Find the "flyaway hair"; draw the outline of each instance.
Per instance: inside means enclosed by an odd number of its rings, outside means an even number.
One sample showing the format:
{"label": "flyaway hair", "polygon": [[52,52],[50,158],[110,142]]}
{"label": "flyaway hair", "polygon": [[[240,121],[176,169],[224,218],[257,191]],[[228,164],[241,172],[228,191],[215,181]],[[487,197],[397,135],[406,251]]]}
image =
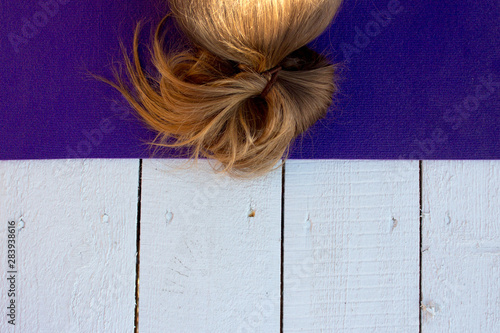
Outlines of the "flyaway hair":
{"label": "flyaway hair", "polygon": [[[335,78],[336,68],[326,57],[315,52],[306,45],[320,35],[331,23],[340,6],[340,0],[169,0],[171,12],[157,25],[151,47],[151,61],[156,71],[154,75],[145,71],[139,60],[139,42],[140,24],[136,28],[133,47],[133,60],[125,59],[128,82],[116,75],[117,83],[106,81],[122,93],[146,125],[159,134],[152,144],[159,146],[188,148],[191,158],[206,157],[219,162],[216,169],[238,176],[254,176],[269,172],[282,158],[286,158],[291,141],[325,116],[336,90]],[[166,50],[164,31],[166,21],[171,15],[190,42],[188,49]]]}

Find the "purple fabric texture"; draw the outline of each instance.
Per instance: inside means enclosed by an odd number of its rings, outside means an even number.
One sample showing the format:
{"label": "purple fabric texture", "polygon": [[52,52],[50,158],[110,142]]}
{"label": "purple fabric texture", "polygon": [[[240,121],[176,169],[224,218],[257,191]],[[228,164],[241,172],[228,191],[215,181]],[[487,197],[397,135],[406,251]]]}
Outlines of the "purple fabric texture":
{"label": "purple fabric texture", "polygon": [[[500,159],[500,5],[499,1],[451,0],[434,1],[382,0],[346,0],[334,24],[309,46],[327,52],[339,63],[340,91],[327,117],[316,124],[293,144],[290,158],[318,159]],[[165,5],[158,5],[158,1],[133,0],[125,1],[24,0],[20,1],[3,1],[0,5],[0,29],[2,38],[0,53],[0,159],[115,158],[148,158],[153,154],[146,144],[155,135],[143,127],[120,95],[110,87],[88,76],[87,71],[110,77],[112,64],[122,62],[119,39],[129,46],[135,23],[144,17],[154,24],[165,14]],[[179,151],[166,149],[162,157],[177,157]],[[169,38],[180,38],[173,32]]]}

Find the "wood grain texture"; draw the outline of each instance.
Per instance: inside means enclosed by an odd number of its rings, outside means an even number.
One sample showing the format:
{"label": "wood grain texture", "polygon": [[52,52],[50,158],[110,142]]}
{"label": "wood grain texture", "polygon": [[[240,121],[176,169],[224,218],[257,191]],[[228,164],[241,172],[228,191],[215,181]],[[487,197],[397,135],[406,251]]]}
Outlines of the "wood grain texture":
{"label": "wood grain texture", "polygon": [[284,332],[419,332],[419,170],[418,161],[306,161],[293,160],[287,162],[285,178],[284,306],[283,321]]}
{"label": "wood grain texture", "polygon": [[248,181],[239,181],[214,173],[205,161],[200,161],[198,167],[179,170],[186,161],[144,160],[143,165],[142,183],[139,309],[139,330],[143,332],[279,332],[280,316],[280,293],[281,183],[281,168],[264,178]]}
{"label": "wood grain texture", "polygon": [[[0,243],[3,247],[0,252],[1,272],[1,290],[0,305],[1,311],[0,332],[133,332],[135,272],[138,170],[139,162],[131,160],[67,160],[63,161],[0,161]],[[6,279],[7,263],[6,256],[7,224],[10,220],[24,223],[24,227],[18,231],[16,246],[17,266],[16,327],[9,325],[5,319],[7,297],[6,293]]]}
{"label": "wood grain texture", "polygon": [[500,161],[423,161],[423,230],[422,253],[422,291],[423,295],[422,332],[474,332],[489,333],[500,332]]}

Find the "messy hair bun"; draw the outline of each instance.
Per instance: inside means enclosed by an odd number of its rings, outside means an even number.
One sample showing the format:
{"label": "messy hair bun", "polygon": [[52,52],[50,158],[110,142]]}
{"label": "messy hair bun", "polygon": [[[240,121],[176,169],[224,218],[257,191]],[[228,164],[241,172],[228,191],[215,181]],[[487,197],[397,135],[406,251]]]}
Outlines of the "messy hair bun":
{"label": "messy hair bun", "polygon": [[[146,124],[158,134],[153,144],[159,146],[188,148],[191,158],[206,157],[220,162],[218,169],[234,175],[252,176],[269,172],[287,153],[291,141],[325,115],[332,101],[332,96],[336,89],[334,77],[335,67],[326,58],[306,46],[327,28],[338,10],[341,0],[169,0],[171,12],[158,24],[152,43],[151,58],[157,73],[146,73],[139,60],[139,24],[135,32],[133,61],[125,60],[129,84],[117,76],[117,83],[107,81],[121,92]],[[191,45],[185,50],[168,51],[164,46],[164,24],[171,14],[189,40]]]}

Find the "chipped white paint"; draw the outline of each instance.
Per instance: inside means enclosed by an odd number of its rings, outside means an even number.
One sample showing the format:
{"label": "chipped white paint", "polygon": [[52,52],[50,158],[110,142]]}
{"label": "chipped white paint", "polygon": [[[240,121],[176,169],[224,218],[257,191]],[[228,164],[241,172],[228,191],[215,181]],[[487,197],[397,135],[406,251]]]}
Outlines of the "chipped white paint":
{"label": "chipped white paint", "polygon": [[[0,257],[0,312],[0,332],[133,332],[134,306],[137,201],[138,161],[82,160],[65,161],[0,161]],[[8,221],[16,221],[18,228],[16,243],[17,278],[16,283],[16,326],[9,325],[6,320],[7,297],[6,292],[7,265],[6,248]],[[107,223],[101,220],[104,212],[110,217]]]}
{"label": "chipped white paint", "polygon": [[293,161],[287,161],[285,178],[284,311],[283,323],[285,332],[418,332],[419,317],[419,174],[418,161]]}
{"label": "chipped white paint", "polygon": [[500,161],[423,161],[423,235],[422,268],[422,288],[423,300],[422,333],[436,332],[500,332]]}
{"label": "chipped white paint", "polygon": [[173,213],[170,211],[168,209],[165,215],[166,222],[167,224],[171,222],[172,222],[173,218]]}
{"label": "chipped white paint", "polygon": [[182,169],[184,161],[144,160],[142,178],[139,312],[139,332],[279,332],[280,318],[281,170],[276,171],[263,178],[247,181],[235,180],[213,172],[206,161],[200,161],[197,167]]}
{"label": "chipped white paint", "polygon": [[22,217],[20,218],[19,219],[17,230],[19,231],[24,228],[25,224],[25,223]]}

